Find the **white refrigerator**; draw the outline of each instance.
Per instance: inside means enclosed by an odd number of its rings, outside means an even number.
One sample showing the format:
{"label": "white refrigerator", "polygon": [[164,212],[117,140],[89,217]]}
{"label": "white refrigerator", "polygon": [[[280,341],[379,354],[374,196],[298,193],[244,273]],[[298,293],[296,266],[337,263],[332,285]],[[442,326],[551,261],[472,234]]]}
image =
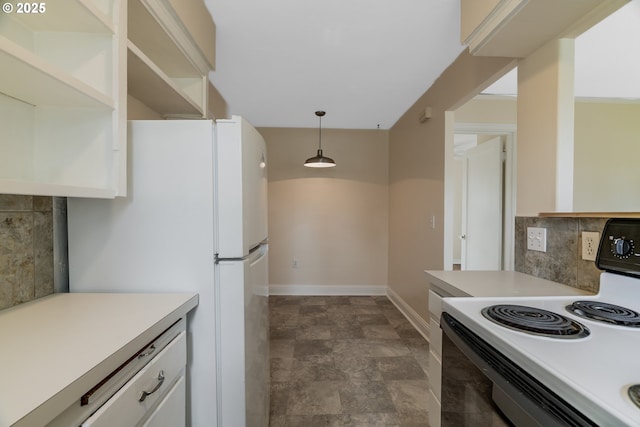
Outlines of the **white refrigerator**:
{"label": "white refrigerator", "polygon": [[269,410],[267,190],[265,141],[245,119],[235,116],[228,120],[196,120],[130,121],[128,131],[128,197],[111,200],[68,198],[69,271],[71,292],[198,292],[199,304],[188,319],[189,340],[187,374],[187,425],[194,427],[268,427]]}

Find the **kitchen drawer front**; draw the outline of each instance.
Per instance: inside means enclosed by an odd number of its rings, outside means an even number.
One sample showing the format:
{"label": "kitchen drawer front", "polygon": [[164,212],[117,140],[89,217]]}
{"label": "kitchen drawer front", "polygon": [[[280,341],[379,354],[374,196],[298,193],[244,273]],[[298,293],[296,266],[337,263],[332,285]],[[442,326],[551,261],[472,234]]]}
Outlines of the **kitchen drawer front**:
{"label": "kitchen drawer front", "polygon": [[157,407],[149,417],[142,425],[142,427],[184,427],[186,422],[186,394],[185,377],[181,376],[175,384],[162,400]]}
{"label": "kitchen drawer front", "polygon": [[[183,373],[186,362],[186,332],[181,332],[176,338],[126,384],[110,399],[82,424],[82,427],[98,427],[131,426],[136,425],[154,406]],[[145,392],[149,393],[144,400],[140,402],[141,395]]]}

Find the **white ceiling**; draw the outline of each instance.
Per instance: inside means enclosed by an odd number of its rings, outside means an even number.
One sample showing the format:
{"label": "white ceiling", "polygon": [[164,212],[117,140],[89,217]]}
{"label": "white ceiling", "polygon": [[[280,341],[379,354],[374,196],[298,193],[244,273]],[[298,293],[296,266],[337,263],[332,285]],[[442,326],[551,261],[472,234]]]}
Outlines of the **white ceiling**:
{"label": "white ceiling", "polygon": [[323,127],[331,128],[388,129],[420,97],[464,48],[459,41],[459,1],[443,0],[271,0],[205,0],[216,22],[217,38],[216,69],[209,77],[230,105],[231,113],[243,115],[256,126],[281,127],[318,127],[315,110],[326,110]]}
{"label": "white ceiling", "polygon": [[[229,104],[231,114],[240,114],[258,127],[316,127],[318,123],[315,110],[326,110],[323,128],[388,129],[431,85],[464,48],[459,41],[459,1],[447,0],[326,0],[319,2],[304,0],[205,0],[214,18],[217,31],[217,68],[209,77]],[[576,41],[576,94],[580,96],[640,97],[640,0],[634,0],[604,22]],[[490,88],[492,93],[515,93],[515,73]],[[616,42],[635,38],[634,51]],[[616,43],[604,42],[604,34],[615,39]],[[589,95],[581,95],[582,88],[589,88]],[[623,87],[611,88],[624,81]],[[613,62],[613,68],[602,67]],[[627,58],[622,66],[617,61]]]}

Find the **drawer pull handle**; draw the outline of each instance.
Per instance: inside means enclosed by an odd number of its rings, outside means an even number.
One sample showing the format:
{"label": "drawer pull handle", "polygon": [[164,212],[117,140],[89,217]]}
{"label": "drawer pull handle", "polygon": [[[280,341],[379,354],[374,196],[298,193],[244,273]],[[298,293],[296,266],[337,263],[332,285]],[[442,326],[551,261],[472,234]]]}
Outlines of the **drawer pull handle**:
{"label": "drawer pull handle", "polygon": [[164,372],[165,371],[161,370],[158,375],[157,380],[159,381],[154,388],[150,391],[142,391],[139,398],[139,401],[142,402],[150,395],[156,392],[162,385],[165,379]]}
{"label": "drawer pull handle", "polygon": [[155,345],[151,345],[150,349],[146,353],[142,353],[138,355],[138,359],[140,359],[150,355],[154,353],[156,349]]}

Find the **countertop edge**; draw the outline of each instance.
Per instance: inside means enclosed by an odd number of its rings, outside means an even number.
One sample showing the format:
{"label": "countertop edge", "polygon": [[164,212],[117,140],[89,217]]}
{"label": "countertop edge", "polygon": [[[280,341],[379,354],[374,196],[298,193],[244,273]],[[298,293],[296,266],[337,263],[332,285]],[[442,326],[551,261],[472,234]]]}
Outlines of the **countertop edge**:
{"label": "countertop edge", "polygon": [[[105,354],[105,358],[90,369],[80,374],[75,380],[63,387],[59,391],[27,413],[17,415],[10,413],[10,419],[3,419],[8,414],[0,414],[0,423],[16,427],[26,427],[36,425],[45,425],[80,398],[84,393],[125,362],[130,356],[143,347],[198,305],[199,299],[198,294],[143,294],[83,294],[72,293],[74,294],[56,294],[44,298],[64,298],[68,295],[67,300],[72,300],[76,304],[81,303],[82,295],[92,295],[93,300],[100,295],[108,295],[112,296],[121,295],[123,300],[133,298],[141,298],[153,303],[153,299],[164,298],[171,298],[170,308],[159,314],[150,315],[148,320],[151,326],[139,332],[135,332],[126,337],[127,343],[119,348],[113,348],[112,354]],[[79,341],[77,349],[67,349],[68,351],[79,350],[83,343]],[[122,312],[114,315],[123,316]]]}
{"label": "countertop edge", "polygon": [[550,296],[587,295],[594,295],[591,292],[523,273],[512,271],[449,271],[425,270],[424,272],[431,285],[435,286],[444,293],[443,297],[503,297]]}

